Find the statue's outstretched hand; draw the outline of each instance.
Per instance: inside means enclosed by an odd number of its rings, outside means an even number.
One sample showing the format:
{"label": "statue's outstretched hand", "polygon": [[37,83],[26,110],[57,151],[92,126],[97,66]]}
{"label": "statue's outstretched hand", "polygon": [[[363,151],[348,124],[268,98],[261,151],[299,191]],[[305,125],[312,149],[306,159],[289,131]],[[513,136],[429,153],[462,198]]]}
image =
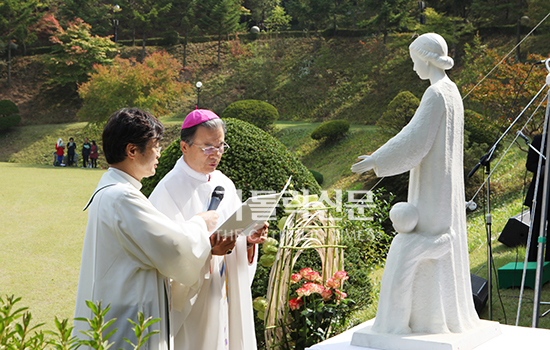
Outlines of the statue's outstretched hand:
{"label": "statue's outstretched hand", "polygon": [[372,157],[368,155],[363,155],[358,157],[359,159],[363,159],[361,161],[356,163],[352,165],[351,170],[352,172],[357,173],[363,173],[374,168],[374,161]]}

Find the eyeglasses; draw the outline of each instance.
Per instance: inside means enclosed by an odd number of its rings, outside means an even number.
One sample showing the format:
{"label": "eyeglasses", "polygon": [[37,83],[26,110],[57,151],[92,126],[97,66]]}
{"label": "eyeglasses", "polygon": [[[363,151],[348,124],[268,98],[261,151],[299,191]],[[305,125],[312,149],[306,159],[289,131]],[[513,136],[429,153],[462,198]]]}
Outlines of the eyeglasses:
{"label": "eyeglasses", "polygon": [[199,146],[195,144],[192,145],[194,145],[201,149],[204,153],[205,155],[209,156],[213,154],[216,150],[221,154],[223,154],[224,153],[226,149],[230,148],[230,147],[227,143],[223,142],[220,146],[216,147],[217,146],[212,146],[204,148]]}

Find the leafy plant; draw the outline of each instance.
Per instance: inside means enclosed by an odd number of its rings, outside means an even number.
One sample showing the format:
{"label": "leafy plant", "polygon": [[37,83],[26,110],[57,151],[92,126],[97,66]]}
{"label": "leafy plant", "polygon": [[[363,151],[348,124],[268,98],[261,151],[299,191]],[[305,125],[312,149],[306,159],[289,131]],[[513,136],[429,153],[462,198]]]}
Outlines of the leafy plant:
{"label": "leafy plant", "polygon": [[298,297],[288,300],[292,320],[290,326],[290,337],[292,343],[287,342],[282,348],[292,348],[298,350],[302,350],[329,338],[334,330],[335,326],[341,325],[352,310],[354,303],[351,299],[346,299],[347,295],[341,288],[348,277],[346,271],[338,271],[331,277],[324,281],[318,272],[308,268],[304,268],[291,276],[291,284],[295,284],[293,293]]}
{"label": "leafy plant", "polygon": [[88,336],[90,340],[81,340],[78,342],[97,350],[108,350],[113,344],[108,342],[108,339],[117,331],[114,329],[105,335],[104,334],[108,327],[114,323],[116,319],[112,319],[106,322],[105,316],[110,309],[110,305],[103,309],[100,301],[95,304],[90,301],[86,301],[87,306],[92,310],[94,316],[92,319],[80,318],[75,318],[75,321],[80,321],[87,322],[91,326],[89,330],[83,332],[83,334]]}

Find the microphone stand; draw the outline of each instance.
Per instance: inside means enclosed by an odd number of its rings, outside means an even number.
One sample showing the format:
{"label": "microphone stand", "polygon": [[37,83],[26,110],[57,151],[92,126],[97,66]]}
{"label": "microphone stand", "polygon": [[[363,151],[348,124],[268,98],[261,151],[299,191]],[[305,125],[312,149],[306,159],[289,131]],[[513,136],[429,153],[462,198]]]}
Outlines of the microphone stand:
{"label": "microphone stand", "polygon": [[491,218],[490,191],[490,164],[491,158],[496,148],[498,140],[489,151],[489,152],[481,157],[477,165],[472,169],[468,175],[470,178],[478,170],[480,166],[485,166],[485,173],[487,177],[486,182],[487,199],[486,210],[486,221],[487,243],[487,269],[488,291],[489,320],[493,320],[492,295],[492,255],[491,232],[492,216]]}
{"label": "microphone stand", "polygon": [[[540,224],[540,228],[538,241],[537,262],[535,281],[532,327],[536,328],[538,326],[540,307],[540,297],[541,299],[540,291],[542,287],[542,282],[543,266],[545,255],[544,253],[547,234],[546,230],[547,214],[547,209],[550,195],[549,176],[550,178],[549,169],[549,164],[545,164],[545,173],[543,189],[543,193],[544,197],[542,202]],[[550,137],[548,137],[548,133],[546,129],[545,132],[547,133],[546,142],[546,150],[545,148],[546,158],[550,158]],[[547,99],[546,119],[547,121],[550,113],[550,90]],[[550,60],[546,60],[545,66],[550,73],[550,68],[549,64]],[[549,73],[546,79],[546,83],[550,88],[550,75]]]}
{"label": "microphone stand", "polygon": [[[537,94],[522,111],[497,140],[490,149],[488,153],[481,157],[479,163],[469,172],[468,177],[471,177],[479,168],[482,164],[486,169],[487,178],[485,182],[487,183],[487,212],[486,216],[487,238],[487,266],[488,288],[489,318],[492,321],[492,262],[491,231],[491,224],[492,220],[490,202],[490,177],[491,179],[490,164],[491,158],[497,146],[500,142],[508,133],[543,90],[546,87],[542,87]],[[550,60],[546,62],[549,71],[548,63]],[[546,79],[550,81],[550,78]]]}

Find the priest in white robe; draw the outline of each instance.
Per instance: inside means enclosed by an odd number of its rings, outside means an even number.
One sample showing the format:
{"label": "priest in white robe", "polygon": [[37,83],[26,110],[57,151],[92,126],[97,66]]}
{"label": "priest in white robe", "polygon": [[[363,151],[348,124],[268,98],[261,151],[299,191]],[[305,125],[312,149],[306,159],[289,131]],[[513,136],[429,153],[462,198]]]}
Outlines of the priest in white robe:
{"label": "priest in white robe", "polygon": [[[265,227],[256,234],[249,237],[238,237],[226,251],[214,252],[211,258],[204,266],[201,276],[201,285],[198,291],[183,284],[172,281],[172,305],[174,317],[171,325],[174,338],[175,350],[257,350],[251,292],[250,288],[256,268],[256,243],[264,242],[267,229],[267,222]],[[197,109],[187,116],[182,126],[180,145],[183,155],[177,162],[175,166],[159,183],[149,198],[153,205],[175,222],[185,222],[198,213],[208,208],[212,193],[218,185],[224,188],[224,196],[217,209],[220,225],[241,206],[241,199],[237,192],[233,182],[216,168],[224,151],[229,147],[225,142],[225,126],[222,120],[211,111]]]}
{"label": "priest in white robe", "polygon": [[[103,148],[110,168],[102,177],[86,207],[90,211],[84,241],[75,312],[75,318],[93,319],[92,311],[86,306],[86,300],[95,303],[101,301],[103,309],[110,305],[106,320],[116,318],[115,322],[104,335],[116,328],[116,332],[108,339],[114,349],[134,349],[124,338],[136,343],[136,338],[129,319],[137,322],[137,312],[142,312],[145,317],[160,318],[160,322],[150,325],[148,332],[156,330],[161,332],[150,337],[143,349],[170,350],[168,299],[169,291],[164,284],[167,277],[195,288],[199,283],[199,272],[211,254],[210,232],[216,228],[218,215],[213,211],[198,214],[184,223],[175,223],[158,211],[140,191],[142,178],[154,175],[160,152],[158,144],[164,130],[161,123],[149,113],[134,109],[122,109],[111,116],[103,131]],[[90,329],[87,322],[76,320],[73,335],[83,340],[90,340],[82,332]]]}

